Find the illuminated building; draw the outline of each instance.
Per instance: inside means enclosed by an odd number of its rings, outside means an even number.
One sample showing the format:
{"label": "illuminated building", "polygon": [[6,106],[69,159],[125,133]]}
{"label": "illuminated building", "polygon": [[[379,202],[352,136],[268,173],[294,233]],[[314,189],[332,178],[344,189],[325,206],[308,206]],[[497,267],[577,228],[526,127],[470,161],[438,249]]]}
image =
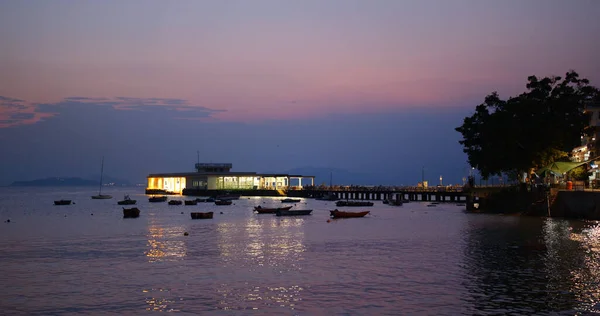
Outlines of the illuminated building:
{"label": "illuminated building", "polygon": [[[232,163],[195,163],[196,172],[151,174],[146,178],[148,179],[146,193],[170,193],[183,194],[184,190],[200,192],[204,191],[225,190],[229,191],[246,190],[271,190],[275,191],[296,190],[302,189],[302,186],[309,185],[314,185],[314,176],[308,176],[284,174],[259,174],[255,172],[231,172]],[[295,185],[291,185],[292,181]]]}

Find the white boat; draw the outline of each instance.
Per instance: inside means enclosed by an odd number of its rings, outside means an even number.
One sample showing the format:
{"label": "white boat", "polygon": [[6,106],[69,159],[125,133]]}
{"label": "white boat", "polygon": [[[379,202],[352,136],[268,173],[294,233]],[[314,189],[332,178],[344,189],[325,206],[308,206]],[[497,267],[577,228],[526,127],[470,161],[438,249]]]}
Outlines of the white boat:
{"label": "white boat", "polygon": [[102,157],[101,169],[101,173],[99,191],[99,193],[100,194],[91,196],[92,199],[112,199],[112,196],[110,195],[103,194],[101,193],[103,184],[103,167],[104,157]]}

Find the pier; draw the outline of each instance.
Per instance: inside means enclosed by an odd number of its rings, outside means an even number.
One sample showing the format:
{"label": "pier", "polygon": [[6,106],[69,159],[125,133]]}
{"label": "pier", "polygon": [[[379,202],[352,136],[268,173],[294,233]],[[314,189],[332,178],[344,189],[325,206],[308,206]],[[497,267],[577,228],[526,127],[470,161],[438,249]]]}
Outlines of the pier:
{"label": "pier", "polygon": [[[320,198],[331,196],[341,200],[365,200],[369,201],[398,200],[402,200],[430,202],[466,202],[469,193],[464,191],[459,187],[426,188],[414,187],[375,187],[371,188],[363,187],[305,187],[301,189],[293,188],[274,190],[257,190],[247,189],[237,190],[233,189],[227,190],[209,190],[183,189],[183,195],[196,196],[214,196],[226,193],[233,194],[239,194],[245,196],[284,196],[306,198]],[[155,194],[160,192],[151,192]]]}
{"label": "pier", "polygon": [[289,190],[286,195],[292,197],[321,198],[332,195],[341,200],[374,200],[378,201],[389,200],[402,200],[430,202],[466,202],[469,194],[460,188],[448,188],[444,187],[440,188],[399,187],[387,188],[359,188],[318,188],[298,190]]}

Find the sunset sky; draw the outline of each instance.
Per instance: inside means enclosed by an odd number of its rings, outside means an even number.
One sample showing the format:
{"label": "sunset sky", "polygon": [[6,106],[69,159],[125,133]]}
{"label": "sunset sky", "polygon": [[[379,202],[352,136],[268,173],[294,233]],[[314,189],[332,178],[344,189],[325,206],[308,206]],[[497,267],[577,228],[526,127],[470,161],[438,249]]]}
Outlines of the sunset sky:
{"label": "sunset sky", "polygon": [[571,69],[600,86],[600,0],[559,1],[555,0],[435,0],[403,1],[399,0],[207,1],[29,1],[4,1],[0,1],[0,157],[0,185],[50,176],[84,176],[97,173],[101,156],[106,156],[106,173],[140,183],[148,173],[191,171],[199,149],[202,161],[233,162],[235,171],[281,172],[298,167],[339,168],[373,175],[373,183],[417,184],[424,166],[432,183],[443,173],[447,183],[458,183],[465,174],[466,158],[457,142],[461,135],[453,130],[493,90],[506,97],[524,92],[527,75],[562,75]]}

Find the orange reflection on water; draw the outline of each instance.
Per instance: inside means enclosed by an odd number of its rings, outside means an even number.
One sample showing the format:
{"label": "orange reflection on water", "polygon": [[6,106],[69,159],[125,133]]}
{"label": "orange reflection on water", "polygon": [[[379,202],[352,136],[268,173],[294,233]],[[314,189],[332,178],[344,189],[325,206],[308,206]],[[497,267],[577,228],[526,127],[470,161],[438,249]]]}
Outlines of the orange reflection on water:
{"label": "orange reflection on water", "polygon": [[217,228],[218,246],[223,261],[232,264],[237,267],[244,267],[252,271],[265,267],[276,267],[283,271],[300,269],[298,262],[303,260],[302,256],[306,249],[304,242],[304,219],[281,219],[274,216],[270,217],[257,215],[249,217],[247,221],[242,223],[219,223]]}
{"label": "orange reflection on water", "polygon": [[162,295],[170,295],[169,290],[160,288],[158,289],[145,289],[141,292],[146,293],[154,292],[152,297],[148,297],[144,300],[148,306],[146,309],[147,311],[170,312],[178,312],[181,310],[170,308],[168,308],[170,304],[176,303],[171,299],[164,297],[159,297]]}
{"label": "orange reflection on water", "polygon": [[263,286],[256,286],[240,290],[233,289],[224,284],[218,292],[222,297],[219,301],[220,309],[225,310],[235,310],[240,309],[240,301],[244,302],[244,309],[258,310],[265,307],[277,306],[294,310],[298,302],[302,301],[302,292],[305,289],[300,286],[294,285],[288,287],[282,286],[277,287]]}
{"label": "orange reflection on water", "polygon": [[[592,225],[588,223],[577,225],[565,220],[555,219],[547,219],[544,228],[544,238],[547,249],[546,255],[549,279],[549,288],[556,291],[562,291],[567,290],[559,285],[568,283],[568,292],[576,303],[576,310],[599,313],[600,309],[600,288],[596,285],[600,283],[600,226],[596,223]],[[560,266],[566,262],[571,263],[567,273],[564,273]],[[577,246],[573,247],[574,242]]]}
{"label": "orange reflection on water", "polygon": [[148,249],[145,254],[149,262],[154,262],[168,260],[170,261],[179,260],[186,256],[187,251],[186,246],[183,240],[183,235],[184,227],[173,227],[168,229],[168,230],[156,225],[149,226],[148,241],[147,240]]}

